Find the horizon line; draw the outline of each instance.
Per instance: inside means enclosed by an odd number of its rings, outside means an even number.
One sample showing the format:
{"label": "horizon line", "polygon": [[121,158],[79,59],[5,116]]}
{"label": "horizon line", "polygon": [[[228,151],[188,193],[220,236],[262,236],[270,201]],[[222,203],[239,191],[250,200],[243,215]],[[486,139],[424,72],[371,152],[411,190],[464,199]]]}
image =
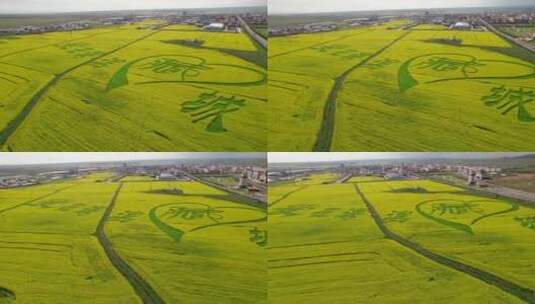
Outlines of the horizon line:
{"label": "horizon line", "polygon": [[[535,8],[535,4],[531,5],[527,5],[512,5],[480,6],[463,6],[441,7],[430,7],[408,8],[401,8],[383,9],[351,10],[327,11],[318,11],[302,13],[294,13],[290,12],[286,13],[272,13],[268,12],[268,16],[279,16],[302,15],[321,14],[330,13],[328,14],[339,13],[366,12],[396,11],[426,10],[444,10],[449,9],[484,8]],[[268,8],[269,11],[269,5]]]}

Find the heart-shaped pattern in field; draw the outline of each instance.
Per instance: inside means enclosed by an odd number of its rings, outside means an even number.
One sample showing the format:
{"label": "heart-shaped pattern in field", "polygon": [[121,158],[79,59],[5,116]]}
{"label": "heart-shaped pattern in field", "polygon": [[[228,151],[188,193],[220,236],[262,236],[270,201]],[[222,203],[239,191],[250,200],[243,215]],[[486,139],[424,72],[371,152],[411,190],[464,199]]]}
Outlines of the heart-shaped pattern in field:
{"label": "heart-shaped pattern in field", "polygon": [[206,204],[198,203],[170,203],[156,206],[150,210],[149,215],[150,220],[162,231],[175,240],[179,242],[185,233],[196,231],[215,226],[259,222],[266,219],[266,214],[259,209],[247,207],[214,207]]}
{"label": "heart-shaped pattern in field", "polygon": [[482,60],[470,55],[454,53],[437,53],[418,56],[408,60],[401,65],[398,72],[398,83],[400,91],[404,92],[419,84],[428,84],[454,80],[497,79],[520,79],[535,78],[535,66],[531,64],[512,61],[494,60]]}
{"label": "heart-shaped pattern in field", "polygon": [[482,220],[496,215],[508,213],[518,209],[518,205],[512,203],[499,201],[485,200],[473,200],[465,201],[454,199],[440,199],[436,200],[430,200],[421,202],[416,205],[417,212],[423,216],[431,220],[441,224],[470,234],[474,234],[472,227]]}
{"label": "heart-shaped pattern in field", "polygon": [[250,67],[228,64],[221,64],[209,63],[204,59],[200,57],[185,55],[155,55],[141,58],[127,63],[118,70],[116,72],[109,81],[107,87],[107,92],[130,84],[131,77],[136,80],[135,84],[140,85],[164,83],[209,84],[213,84],[229,86],[241,86],[258,85],[264,83],[267,77],[265,72]]}

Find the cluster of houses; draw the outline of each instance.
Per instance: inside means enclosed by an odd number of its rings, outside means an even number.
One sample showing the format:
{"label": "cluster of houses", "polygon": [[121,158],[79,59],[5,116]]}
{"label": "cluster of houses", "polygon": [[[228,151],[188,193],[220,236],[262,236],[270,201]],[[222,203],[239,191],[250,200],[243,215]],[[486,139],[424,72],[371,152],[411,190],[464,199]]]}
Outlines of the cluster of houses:
{"label": "cluster of houses", "polygon": [[521,11],[514,13],[503,13],[485,14],[484,19],[488,22],[494,24],[535,24],[535,10],[531,11]]}
{"label": "cluster of houses", "polygon": [[71,22],[59,24],[51,25],[43,25],[39,26],[35,25],[28,25],[14,28],[0,29],[0,35],[10,35],[33,34],[37,34],[49,32],[68,31],[73,31],[86,29],[90,27],[96,23],[89,21],[77,21],[75,22]]}
{"label": "cluster of houses", "polygon": [[20,175],[8,176],[0,177],[0,189],[14,188],[30,186],[65,179],[80,178],[92,172],[98,171],[100,168],[83,168],[81,169],[66,170],[56,171],[51,171],[38,173],[31,175]]}
{"label": "cluster of houses", "polygon": [[[134,23],[153,18],[161,18],[167,21],[168,24],[186,24],[195,25],[200,27],[207,31],[217,31],[240,32],[241,28],[239,19],[235,16],[231,15],[188,14],[186,11],[181,13],[170,13],[164,14],[156,13],[151,15],[129,16],[114,16],[104,17],[97,20],[87,20],[67,22],[58,24],[38,25],[29,25],[13,28],[0,29],[0,35],[40,34],[41,33],[65,31],[73,31],[87,29],[93,27],[117,25]],[[261,24],[267,25],[267,14],[246,14],[242,16],[250,25]]]}
{"label": "cluster of houses", "polygon": [[231,15],[189,15],[185,13],[180,16],[169,16],[166,18],[168,23],[173,24],[185,24],[197,26],[201,28],[206,31],[215,31],[236,32],[240,32],[241,28],[239,19],[235,16]]}
{"label": "cluster of houses", "polygon": [[471,186],[488,187],[488,181],[492,180],[496,176],[502,175],[502,171],[501,168],[486,167],[476,166],[457,166],[457,174],[465,178],[467,182],[467,185]]}
{"label": "cluster of houses", "polygon": [[276,27],[269,28],[268,32],[269,36],[282,36],[298,34],[305,33],[311,33],[324,32],[336,30],[339,26],[339,24],[335,22],[319,22],[317,23],[313,23],[302,25],[292,25]]}
{"label": "cluster of houses", "polygon": [[258,13],[254,14],[250,13],[246,13],[246,14],[241,15],[242,19],[253,28],[263,28],[267,27],[267,22],[268,24],[267,18],[267,14],[265,13]]}

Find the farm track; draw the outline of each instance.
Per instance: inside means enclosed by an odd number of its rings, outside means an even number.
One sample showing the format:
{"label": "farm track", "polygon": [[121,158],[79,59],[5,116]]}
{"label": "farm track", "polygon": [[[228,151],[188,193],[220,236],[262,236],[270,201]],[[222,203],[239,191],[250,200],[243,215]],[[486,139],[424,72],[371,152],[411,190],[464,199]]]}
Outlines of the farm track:
{"label": "farm track", "polygon": [[54,191],[41,196],[30,200],[20,204],[7,208],[4,209],[0,209],[0,214],[4,213],[5,212],[10,211],[15,209],[29,204],[51,196],[73,187],[77,186],[77,184],[74,184]]}
{"label": "farm track", "polygon": [[325,103],[323,114],[322,124],[317,134],[316,142],[313,148],[313,151],[320,152],[329,152],[331,148],[334,134],[335,121],[336,107],[336,103],[338,92],[342,89],[347,77],[354,71],[376,57],[396,43],[411,33],[411,30],[408,31],[392,41],[385,46],[374,53],[364,60],[351,67],[342,74],[335,78],[335,82]]}
{"label": "farm track", "polygon": [[115,206],[117,198],[123,186],[121,181],[113,196],[109,205],[105,211],[96,229],[95,233],[108,258],[115,268],[123,275],[133,288],[137,295],[140,297],[144,304],[164,304],[165,302],[151,286],[124,260],[117,254],[105,233],[105,226]]}
{"label": "farm track", "polygon": [[[46,93],[58,82],[65,76],[71,72],[81,67],[117,52],[136,43],[152,36],[160,32],[160,29],[136,39],[128,43],[103,54],[81,63],[62,72],[56,75],[44,86],[35,94],[32,97],[19,114],[15,118],[10,121],[4,129],[0,131],[0,148],[4,147],[8,140],[22,124],[33,109]],[[12,152],[12,150],[8,145],[8,150]]]}
{"label": "farm track", "polygon": [[436,253],[425,248],[418,244],[404,238],[390,230],[385,224],[377,211],[360,190],[357,184],[355,184],[355,189],[358,194],[366,205],[371,215],[378,227],[387,239],[390,239],[397,242],[402,246],[418,253],[426,258],[449,268],[462,272],[486,283],[494,286],[528,303],[535,303],[535,291],[531,289],[521,286],[515,283],[479,268],[462,263],[442,255]]}

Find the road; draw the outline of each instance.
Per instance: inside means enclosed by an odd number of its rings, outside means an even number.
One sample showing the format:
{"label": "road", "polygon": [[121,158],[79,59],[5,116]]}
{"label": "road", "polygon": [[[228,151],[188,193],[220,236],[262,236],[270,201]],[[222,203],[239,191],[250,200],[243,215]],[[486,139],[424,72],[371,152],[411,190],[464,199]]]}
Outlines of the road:
{"label": "road", "polygon": [[236,16],[240,22],[242,26],[249,36],[253,39],[265,49],[269,48],[268,47],[268,44],[267,39],[266,39],[258,34],[253,30],[251,28],[239,15]]}
{"label": "road", "polygon": [[535,45],[522,41],[518,40],[513,37],[506,34],[497,29],[489,23],[484,20],[480,18],[479,21],[483,24],[491,31],[495,33],[497,35],[505,39],[510,42],[515,44],[523,48],[535,53]]}

